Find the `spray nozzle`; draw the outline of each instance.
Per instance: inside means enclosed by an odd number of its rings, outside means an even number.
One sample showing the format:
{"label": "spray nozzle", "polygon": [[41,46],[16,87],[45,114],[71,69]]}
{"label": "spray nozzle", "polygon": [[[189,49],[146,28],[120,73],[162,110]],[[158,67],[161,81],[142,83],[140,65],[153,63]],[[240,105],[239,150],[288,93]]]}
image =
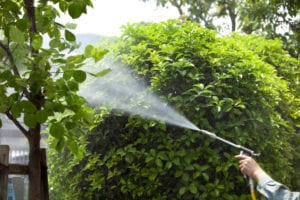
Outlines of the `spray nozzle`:
{"label": "spray nozzle", "polygon": [[213,138],[223,142],[232,146],[238,149],[246,154],[250,156],[260,156],[260,153],[256,153],[252,150],[243,146],[239,145],[238,145],[227,140],[218,136],[214,133],[207,131],[208,130],[199,129],[198,131]]}
{"label": "spray nozzle", "polygon": [[217,137],[216,134],[213,133],[206,130],[200,129],[199,128],[199,132],[203,133],[213,138],[216,138]]}
{"label": "spray nozzle", "polygon": [[239,145],[238,146],[240,147],[237,147],[241,150],[242,154],[244,154],[253,157],[251,156],[256,156],[256,157],[260,156],[260,153],[256,153],[252,150],[243,146]]}

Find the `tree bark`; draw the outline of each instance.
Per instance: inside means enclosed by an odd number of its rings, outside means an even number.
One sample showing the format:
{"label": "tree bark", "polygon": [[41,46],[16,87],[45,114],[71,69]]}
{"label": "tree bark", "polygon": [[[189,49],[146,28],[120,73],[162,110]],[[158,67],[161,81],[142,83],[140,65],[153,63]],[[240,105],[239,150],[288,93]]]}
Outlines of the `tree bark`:
{"label": "tree bark", "polygon": [[33,128],[35,129],[30,129],[30,135],[31,135],[29,139],[29,149],[30,147],[29,154],[28,172],[29,180],[29,200],[40,200],[41,198],[41,160],[40,139],[40,132],[39,128]]}
{"label": "tree bark", "polygon": [[0,148],[0,164],[4,165],[2,166],[0,166],[0,200],[5,200],[7,199],[8,181],[8,171],[6,167],[8,166],[9,158],[9,146],[7,145],[1,145]]}
{"label": "tree bark", "polygon": [[180,15],[180,16],[184,16],[184,13],[182,8],[183,4],[182,0],[181,0],[178,2],[177,0],[173,0],[172,2],[171,0],[171,4],[176,7]]}
{"label": "tree bark", "polygon": [[232,32],[236,31],[236,21],[237,13],[236,15],[234,8],[233,10],[231,9],[227,10],[229,11],[229,15],[231,20],[231,30]]}
{"label": "tree bark", "polygon": [[[41,191],[42,186],[41,185],[41,154],[40,143],[41,135],[40,137],[41,131],[41,125],[37,124],[35,128],[29,128],[29,134],[28,138],[30,151],[29,154],[29,162],[28,166],[29,180],[29,200],[41,200],[42,196]],[[38,33],[36,22],[35,9],[35,0],[24,0],[27,17],[31,25],[29,31],[33,33]],[[31,94],[28,99],[34,104],[37,110],[41,110],[43,99],[43,95],[40,87],[37,82],[33,82],[31,85],[38,88],[38,91],[31,92]],[[31,47],[31,52],[33,57],[37,57],[35,56],[38,55],[38,51]],[[37,64],[33,64],[32,69],[34,71],[38,70]],[[32,41],[32,37],[30,34],[30,44]]]}

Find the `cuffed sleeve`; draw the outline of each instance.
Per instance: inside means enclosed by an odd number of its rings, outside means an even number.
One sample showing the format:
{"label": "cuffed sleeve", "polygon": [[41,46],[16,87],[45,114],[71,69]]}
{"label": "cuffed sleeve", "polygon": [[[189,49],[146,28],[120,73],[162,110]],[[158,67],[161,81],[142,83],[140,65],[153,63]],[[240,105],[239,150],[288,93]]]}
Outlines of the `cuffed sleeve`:
{"label": "cuffed sleeve", "polygon": [[257,190],[261,193],[269,200],[300,200],[300,193],[298,192],[291,192],[287,187],[280,183],[273,180],[269,175],[265,174],[263,174],[260,178],[260,179],[257,186]]}

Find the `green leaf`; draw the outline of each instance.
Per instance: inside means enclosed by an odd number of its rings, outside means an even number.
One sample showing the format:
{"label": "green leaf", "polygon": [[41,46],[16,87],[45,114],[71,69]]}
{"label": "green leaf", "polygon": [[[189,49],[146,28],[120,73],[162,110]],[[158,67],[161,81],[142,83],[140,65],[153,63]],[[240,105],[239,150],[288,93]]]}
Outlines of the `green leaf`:
{"label": "green leaf", "polygon": [[41,35],[36,35],[38,34],[34,35],[33,39],[31,44],[34,50],[39,50],[41,47],[43,43],[43,39]]}
{"label": "green leaf", "polygon": [[59,1],[59,7],[62,12],[65,12],[68,8],[68,3],[65,1]]}
{"label": "green leaf", "polygon": [[77,25],[78,24],[72,23],[67,23],[65,26],[65,28],[72,29],[76,29]]}
{"label": "green leaf", "polygon": [[65,125],[66,129],[69,130],[75,128],[77,124],[75,123],[77,122],[67,122]]}
{"label": "green leaf", "polygon": [[61,124],[57,123],[54,123],[50,125],[49,134],[58,139],[62,138],[62,135],[63,137],[65,131],[63,126]]}
{"label": "green leaf", "polygon": [[202,175],[207,182],[209,179],[209,177],[207,173],[202,173]]}
{"label": "green leaf", "polygon": [[166,152],[162,152],[162,151],[158,153],[157,157],[160,158],[160,159],[165,161],[168,160],[168,156],[167,156]]}
{"label": "green leaf", "polygon": [[78,146],[75,141],[70,141],[68,145],[68,146],[72,153],[74,153],[76,156],[78,153]]}
{"label": "green leaf", "polygon": [[86,79],[86,72],[85,72],[81,70],[77,70],[73,72],[73,76],[74,80],[80,83],[84,82]]}
{"label": "green leaf", "polygon": [[79,90],[79,86],[78,82],[74,81],[68,81],[68,86],[70,90],[75,92]]}
{"label": "green leaf", "polygon": [[94,118],[94,114],[92,109],[91,108],[87,109],[89,108],[85,108],[85,109],[81,114],[82,117],[86,122],[91,123],[93,122]]}
{"label": "green leaf", "polygon": [[24,116],[23,120],[25,125],[26,125],[31,128],[34,128],[37,124],[36,118],[34,114],[29,114],[25,113]]}
{"label": "green leaf", "polygon": [[113,70],[110,68],[106,68],[108,69],[105,69],[95,74],[96,77],[102,77],[106,75],[107,74]]}
{"label": "green leaf", "polygon": [[181,187],[179,190],[179,195],[182,196],[186,191],[186,187]]}
{"label": "green leaf", "polygon": [[14,81],[16,81],[16,84],[22,87],[26,87],[27,86],[27,82],[24,80],[18,78]]}
{"label": "green leaf", "polygon": [[60,152],[61,150],[62,152],[63,147],[64,149],[65,143],[66,142],[64,137],[62,137],[58,139],[55,146],[55,149]]}
{"label": "green leaf", "polygon": [[192,183],[191,185],[190,183],[189,190],[192,194],[196,194],[198,192],[198,188],[197,188],[196,184]]}
{"label": "green leaf", "polygon": [[158,158],[156,158],[155,162],[158,167],[162,167],[163,165],[162,161]]}
{"label": "green leaf", "polygon": [[172,162],[167,162],[165,166],[165,167],[168,171],[172,166]]}
{"label": "green leaf", "polygon": [[103,58],[109,51],[108,50],[104,50],[100,48],[98,49],[96,49],[98,50],[94,52],[93,57],[95,62],[97,62]]}
{"label": "green leaf", "polygon": [[201,172],[197,171],[196,170],[193,174],[193,179],[194,179],[198,178],[201,174]]}
{"label": "green leaf", "polygon": [[19,44],[23,44],[25,41],[25,36],[23,32],[19,30],[16,26],[10,26],[9,33],[10,40],[15,42]]}
{"label": "green leaf", "polygon": [[55,38],[53,39],[49,42],[50,47],[53,48],[58,48],[62,46],[62,43],[59,41],[61,40],[59,40]]}
{"label": "green leaf", "polygon": [[80,4],[76,2],[72,2],[69,6],[68,8],[68,12],[70,16],[74,19],[79,18],[81,16],[82,12],[82,6]]}
{"label": "green leaf", "polygon": [[87,45],[85,48],[84,55],[86,58],[91,57],[93,55],[95,48],[95,47],[91,45]]}
{"label": "green leaf", "polygon": [[65,30],[65,36],[66,40],[72,42],[76,40],[76,38],[74,34],[70,31],[69,30]]}
{"label": "green leaf", "polygon": [[17,21],[16,24],[17,28],[21,31],[26,31],[26,30],[28,27],[29,23],[27,19],[21,19]]}
{"label": "green leaf", "polygon": [[149,177],[148,175],[148,179],[152,181],[155,180],[155,179],[157,176],[158,175],[156,171],[151,171]]}
{"label": "green leaf", "polygon": [[0,118],[0,128],[2,128],[2,120]]}
{"label": "green leaf", "polygon": [[2,82],[3,81],[7,81],[7,80],[12,78],[13,76],[11,71],[9,70],[4,70],[6,71],[1,71],[0,76],[0,81]]}
{"label": "green leaf", "polygon": [[46,122],[48,118],[48,112],[45,110],[39,110],[36,114],[36,118],[37,122],[42,123]]}
{"label": "green leaf", "polygon": [[[9,109],[9,105],[7,103],[3,103],[6,101],[1,101],[0,108],[0,112],[5,112]],[[18,118],[20,116],[19,114]],[[13,116],[15,117],[14,114]]]}
{"label": "green leaf", "polygon": [[18,103],[17,103],[13,105],[11,109],[11,114],[12,114],[14,118],[19,118],[21,115],[22,110],[23,110],[22,106]]}
{"label": "green leaf", "polygon": [[175,174],[174,174],[176,178],[181,177],[183,175],[183,171],[181,170],[176,170]]}
{"label": "green leaf", "polygon": [[75,64],[76,65],[82,63],[85,59],[83,55],[79,54],[77,55],[72,55],[67,58],[67,61],[69,65],[71,65]]}
{"label": "green leaf", "polygon": [[154,159],[155,158],[151,156],[147,156],[145,160],[146,163],[148,163]]}
{"label": "green leaf", "polygon": [[176,155],[180,157],[182,157],[186,156],[186,151],[184,149],[180,149],[180,150],[176,152]]}
{"label": "green leaf", "polygon": [[35,113],[37,110],[33,103],[23,100],[25,101],[21,101],[19,104],[19,106],[21,106],[23,112],[28,113]]}

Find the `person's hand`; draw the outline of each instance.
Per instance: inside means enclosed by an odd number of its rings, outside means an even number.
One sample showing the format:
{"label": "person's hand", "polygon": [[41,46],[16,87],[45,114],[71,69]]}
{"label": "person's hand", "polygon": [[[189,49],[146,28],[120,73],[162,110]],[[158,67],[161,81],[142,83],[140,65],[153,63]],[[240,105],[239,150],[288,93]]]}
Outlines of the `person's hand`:
{"label": "person's hand", "polygon": [[244,155],[238,155],[234,157],[238,159],[239,159],[239,167],[242,173],[258,181],[265,172],[263,170],[255,160],[251,157]]}

